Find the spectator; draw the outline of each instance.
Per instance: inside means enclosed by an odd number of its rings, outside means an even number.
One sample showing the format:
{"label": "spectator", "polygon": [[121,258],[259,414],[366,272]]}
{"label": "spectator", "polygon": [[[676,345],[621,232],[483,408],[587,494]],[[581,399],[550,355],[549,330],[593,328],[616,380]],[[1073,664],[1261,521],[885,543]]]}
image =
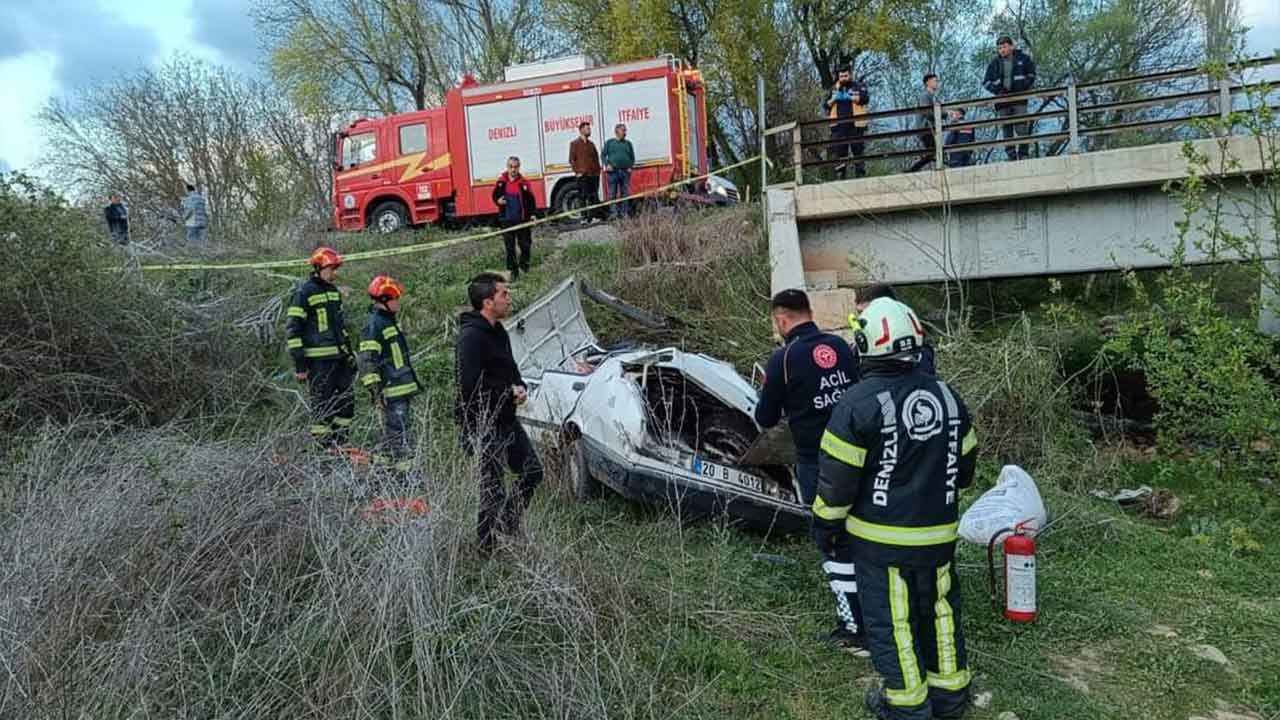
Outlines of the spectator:
{"label": "spectator", "polygon": [[104,209],[104,214],[112,241],[120,245],[127,245],[129,241],[129,224],[128,209],[123,203],[120,193],[112,193],[109,204]]}
{"label": "spectator", "polygon": [[[868,112],[869,100],[869,91],[864,79],[854,81],[850,68],[843,68],[838,71],[837,81],[830,95],[824,102],[824,110],[829,118],[837,121],[830,124],[832,140],[852,140],[860,138],[865,134],[869,122],[865,119],[857,119]],[[865,145],[861,142],[848,142],[830,146],[829,159],[854,157],[859,159],[854,165],[855,178],[866,177],[865,164],[861,160]],[[836,176],[842,180],[847,176],[847,164],[841,163],[836,168]]]}
{"label": "spectator", "polygon": [[[498,179],[492,192],[492,199],[499,209],[500,226],[513,227],[523,225],[529,221],[536,206],[536,202],[528,181],[520,172],[520,161],[518,157],[512,156],[507,159],[507,171]],[[528,272],[531,258],[531,228],[527,226],[508,230],[504,234],[506,254],[506,264],[512,282],[517,280],[521,271]],[[517,242],[519,247],[519,257],[516,253]]]}
{"label": "spectator", "polygon": [[187,194],[182,201],[182,212],[187,242],[194,245],[203,245],[207,239],[208,214],[206,201],[203,195],[199,193],[193,184],[186,183]]}
{"label": "spectator", "polygon": [[[571,142],[569,156],[569,163],[576,177],[581,207],[587,208],[599,204],[598,190],[600,182],[599,177],[601,170],[599,151],[590,139],[591,131],[591,122],[582,122],[579,126],[580,136]],[[585,224],[598,220],[598,209],[583,210],[582,221]]]}
{"label": "spectator", "polygon": [[917,104],[925,108],[918,116],[917,128],[922,130],[919,136],[919,140],[925,152],[913,165],[909,171],[914,172],[919,171],[933,162],[935,157],[934,121],[933,106],[938,101],[937,94],[940,84],[937,74],[929,73],[923,76],[923,91]]}
{"label": "spectator", "polygon": [[[604,169],[608,174],[607,199],[612,201],[630,196],[629,185],[631,173],[635,163],[634,149],[631,142],[626,139],[627,129],[625,124],[617,124],[615,128],[615,137],[606,141],[602,149],[601,158],[604,164]],[[616,217],[630,214],[630,200],[623,200],[611,206],[611,214]]]}
{"label": "spectator", "polygon": [[[976,141],[975,130],[971,127],[967,127],[949,130],[946,135],[944,145],[949,146],[971,143]],[[950,167],[961,167],[973,165],[973,150],[968,149],[948,153],[946,164]],[[949,111],[949,124],[963,123],[965,116],[964,108],[957,108]]]}
{"label": "spectator", "polygon": [[[992,94],[998,96],[1022,93],[1032,89],[1036,80],[1036,69],[1033,59],[1026,53],[1014,48],[1012,39],[1008,36],[1001,36],[997,42],[997,55],[988,65],[984,79],[984,87]],[[1026,99],[994,104],[997,116],[1007,117],[1027,114],[1028,104]],[[1006,123],[1002,128],[1002,138],[1009,139],[1016,136],[1029,136],[1033,127],[1030,121]],[[1029,144],[1024,143],[1016,146],[1011,145],[1004,147],[1009,160],[1026,159],[1029,155]]]}

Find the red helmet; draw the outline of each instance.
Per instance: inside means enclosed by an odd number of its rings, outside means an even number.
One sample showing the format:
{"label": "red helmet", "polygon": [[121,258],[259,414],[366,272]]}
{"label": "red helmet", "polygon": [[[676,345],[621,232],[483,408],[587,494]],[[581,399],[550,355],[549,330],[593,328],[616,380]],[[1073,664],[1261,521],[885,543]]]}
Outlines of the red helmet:
{"label": "red helmet", "polygon": [[337,267],[343,265],[343,258],[339,253],[331,248],[322,246],[316,249],[310,257],[310,264],[318,270],[327,267]]}
{"label": "red helmet", "polygon": [[395,280],[389,276],[384,275],[380,275],[373,278],[368,287],[368,294],[373,300],[383,301],[402,298],[403,293],[403,287]]}

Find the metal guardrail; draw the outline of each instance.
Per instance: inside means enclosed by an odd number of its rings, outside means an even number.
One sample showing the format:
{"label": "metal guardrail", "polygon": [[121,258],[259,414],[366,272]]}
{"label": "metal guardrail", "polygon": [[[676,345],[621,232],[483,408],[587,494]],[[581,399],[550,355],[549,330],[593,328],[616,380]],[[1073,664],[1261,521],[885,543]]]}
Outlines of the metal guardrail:
{"label": "metal guardrail", "polygon": [[[1125,132],[1187,126],[1197,121],[1229,117],[1236,97],[1258,88],[1266,95],[1280,88],[1280,79],[1250,84],[1232,81],[1246,70],[1280,66],[1280,54],[1229,64],[1224,80],[1216,80],[1200,68],[1180,68],[1086,83],[1073,83],[1002,96],[990,96],[918,106],[879,111],[856,116],[857,123],[867,122],[865,134],[853,137],[805,139],[806,131],[829,130],[837,123],[853,123],[856,119],[796,121],[765,130],[762,139],[790,134],[795,185],[803,184],[805,169],[910,158],[924,159],[931,152],[933,168],[947,167],[947,155],[1020,145],[1039,148],[1041,143],[1055,143],[1058,150],[1073,153],[1085,151],[1085,140]],[[1057,129],[1014,137],[978,140],[976,132],[993,128],[998,135],[1005,126],[1047,121],[1058,120]],[[859,144],[864,148],[889,143],[890,148],[855,156],[823,158],[820,153],[829,148]],[[1028,111],[1015,115],[969,119],[972,110],[1024,103]],[[1173,106],[1174,116],[1122,121],[1114,116],[1124,113]],[[869,132],[876,125],[897,118],[912,126],[924,113],[932,114],[930,126]],[[1153,94],[1132,98],[1097,98],[1120,89],[1143,84],[1156,86]],[[971,142],[946,144],[946,135],[955,130],[973,130],[976,139]],[[1205,88],[1158,93],[1181,80],[1205,81]],[[930,132],[933,137],[933,149],[928,151],[922,143],[912,147],[901,147]],[[948,124],[943,120],[955,109],[966,111],[966,120]],[[1280,110],[1280,103],[1265,103],[1274,110]],[[1040,100],[1037,110],[1029,111],[1034,100]]]}

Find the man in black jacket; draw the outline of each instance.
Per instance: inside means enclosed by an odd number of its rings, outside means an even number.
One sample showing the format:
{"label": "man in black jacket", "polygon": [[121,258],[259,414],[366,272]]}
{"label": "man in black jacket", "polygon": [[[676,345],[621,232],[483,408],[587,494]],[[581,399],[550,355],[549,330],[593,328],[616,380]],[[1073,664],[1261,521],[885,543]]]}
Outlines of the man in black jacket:
{"label": "man in black jacket", "polygon": [[313,252],[310,260],[313,270],[309,278],[297,288],[287,312],[287,347],[295,366],[295,376],[298,381],[308,383],[312,413],[311,434],[324,448],[335,448],[346,444],[354,415],[354,398],[352,386],[356,373],[355,363],[346,333],[341,294],[333,283],[343,259],[334,249],[321,247]]}
{"label": "man in black jacket", "polygon": [[821,440],[821,479],[813,508],[815,533],[826,544],[851,539],[873,665],[883,678],[883,687],[868,692],[866,706],[878,720],[924,720],[961,717],[968,707],[970,679],[962,627],[958,577],[953,563],[958,524],[958,493],[972,484],[976,461],[977,438],[964,402],[944,382],[920,371],[915,362],[924,338],[920,323],[911,308],[887,297],[874,300],[861,315],[855,339],[862,362],[863,379],[841,397]]}
{"label": "man in black jacket", "polygon": [[373,456],[374,462],[404,473],[410,469],[413,444],[411,432],[412,417],[410,400],[422,389],[412,365],[408,342],[397,321],[404,288],[390,276],[378,275],[370,282],[368,293],[373,303],[361,336],[359,355],[364,368],[362,383],[372,396],[375,404],[383,410],[383,434],[378,450]]}
{"label": "man in black jacket", "polygon": [[[754,413],[757,424],[764,428],[773,427],[786,415],[796,451],[795,475],[802,503],[807,507],[813,505],[819,474],[818,461],[820,439],[838,399],[858,378],[856,357],[846,341],[837,336],[822,332],[813,321],[809,299],[802,290],[790,289],[778,293],[772,298],[771,313],[775,329],[784,340],[784,346],[773,353],[766,366],[764,384]],[[857,595],[856,577],[847,542],[836,542],[830,547],[820,547],[823,569],[836,600],[837,626],[823,640],[830,645],[865,656],[867,643],[862,627],[862,615]]]}
{"label": "man in black jacket", "polygon": [[[478,538],[481,551],[486,554],[494,548],[494,531],[509,535],[518,535],[522,515],[543,477],[542,465],[515,413],[515,408],[527,401],[527,388],[516,365],[508,335],[500,321],[510,315],[511,299],[506,279],[496,273],[482,273],[471,280],[468,290],[472,310],[459,316],[460,330],[456,348],[457,391],[455,418],[461,431],[463,445],[470,455],[478,456],[480,471],[480,504],[478,520]],[[520,477],[511,492],[505,492],[501,479],[504,463]]]}
{"label": "man in black jacket", "polygon": [[[520,174],[520,158],[513,156],[507,159],[507,170],[497,181],[492,192],[492,199],[499,209],[499,223],[504,227],[516,226],[529,222],[536,207],[536,201],[527,179]],[[518,279],[520,272],[529,270],[531,257],[531,227],[509,230],[503,235],[506,252],[506,265],[509,271],[511,281]],[[517,243],[519,248],[519,258],[516,253]]]}
{"label": "man in black jacket", "polygon": [[113,193],[110,197],[110,204],[104,208],[104,214],[112,241],[120,245],[127,245],[129,241],[129,221],[127,205],[125,206],[119,193]]}
{"label": "man in black jacket", "polygon": [[[1022,93],[1030,90],[1036,82],[1036,67],[1030,55],[1014,47],[1010,36],[1001,36],[997,42],[997,56],[991,60],[986,70],[983,86],[991,93],[998,96]],[[1001,117],[1023,115],[1028,112],[1028,102],[1024,99],[1003,103],[996,103],[994,107],[997,115]],[[1006,124],[1002,126],[1002,135],[1006,140],[1016,136],[1029,136],[1033,125],[1028,121]],[[1024,143],[1016,146],[1006,146],[1006,155],[1010,160],[1025,159],[1029,156],[1029,144]]]}

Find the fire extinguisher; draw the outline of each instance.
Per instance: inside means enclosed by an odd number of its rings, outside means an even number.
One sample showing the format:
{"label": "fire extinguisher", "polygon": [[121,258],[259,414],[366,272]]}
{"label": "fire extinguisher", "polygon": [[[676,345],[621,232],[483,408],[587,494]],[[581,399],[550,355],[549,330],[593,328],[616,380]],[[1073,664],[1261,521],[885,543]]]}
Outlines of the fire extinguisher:
{"label": "fire extinguisher", "polygon": [[1037,615],[1036,590],[1036,564],[1034,531],[1025,528],[1029,520],[996,532],[988,543],[988,559],[989,581],[993,601],[998,603],[996,576],[994,562],[994,545],[1002,536],[1006,536],[1003,542],[1005,595],[1003,613],[1009,621],[1027,623],[1034,621]]}

